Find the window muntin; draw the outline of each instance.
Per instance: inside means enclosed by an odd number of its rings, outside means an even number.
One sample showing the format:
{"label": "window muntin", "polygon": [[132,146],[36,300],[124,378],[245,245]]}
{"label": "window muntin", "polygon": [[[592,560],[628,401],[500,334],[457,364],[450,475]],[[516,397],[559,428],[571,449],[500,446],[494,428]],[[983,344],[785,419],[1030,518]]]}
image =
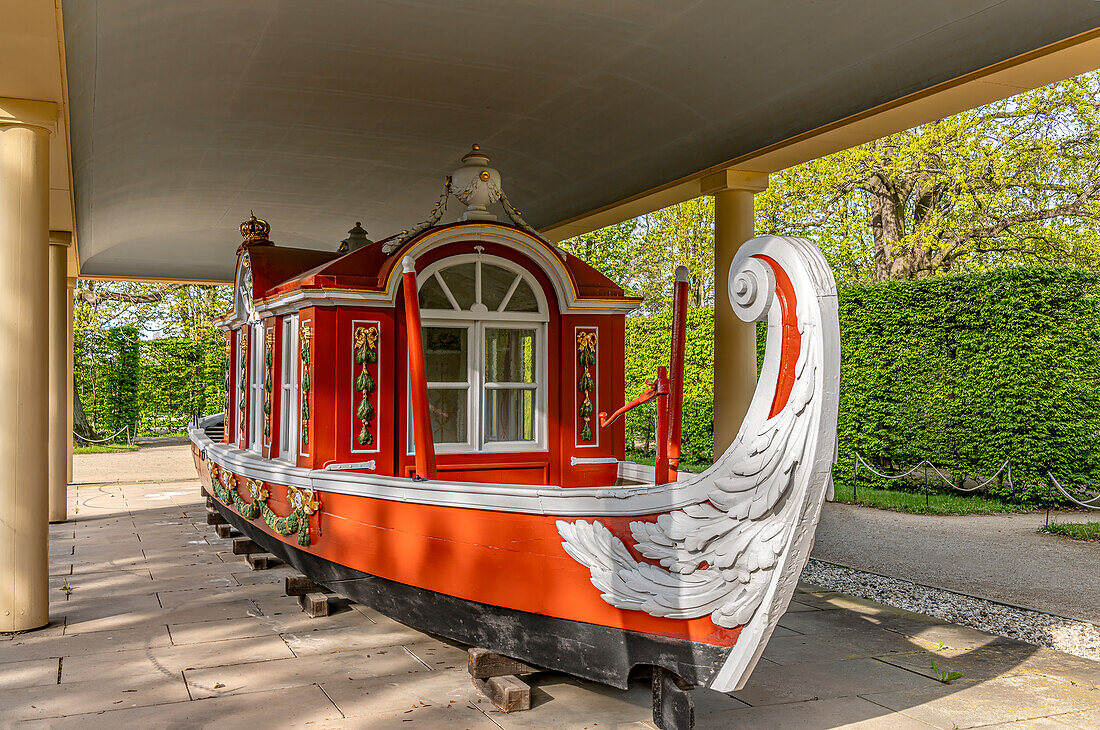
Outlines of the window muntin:
{"label": "window muntin", "polygon": [[[486,256],[451,257],[427,268],[421,275],[419,296],[422,312],[430,414],[436,447],[440,452],[485,451],[530,451],[546,449],[547,421],[546,333],[547,305],[530,274],[509,261]],[[413,440],[409,422],[409,444]]]}
{"label": "window muntin", "polygon": [[291,315],[284,318],[282,324],[281,351],[279,457],[292,463],[296,463],[297,451],[297,427],[299,406],[298,397],[298,315]]}

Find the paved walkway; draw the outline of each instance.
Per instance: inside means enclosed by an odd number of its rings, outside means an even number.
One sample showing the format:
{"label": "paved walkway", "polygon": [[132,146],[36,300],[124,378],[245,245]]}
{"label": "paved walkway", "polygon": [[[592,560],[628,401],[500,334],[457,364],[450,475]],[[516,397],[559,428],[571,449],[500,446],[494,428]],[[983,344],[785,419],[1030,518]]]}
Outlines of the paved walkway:
{"label": "paved walkway", "polygon": [[[1100,544],[1070,540],[1036,531],[1045,523],[1045,512],[1001,515],[936,516],[899,513],[839,503],[827,503],[817,532],[813,556],[827,561],[967,593],[975,594],[1066,616],[1100,623]],[[1060,512],[1051,514],[1051,521],[1100,521],[1100,513]]]}
{"label": "paved walkway", "polygon": [[[474,692],[465,669],[465,649],[404,626],[365,607],[347,603],[328,618],[308,619],[281,589],[286,567],[253,573],[207,525],[196,479],[156,483],[86,485],[72,491],[71,521],[51,527],[51,626],[42,630],[0,638],[0,726],[78,727],[274,727],[526,730],[540,729],[640,730],[649,726],[649,687],[640,685],[621,691],[551,673],[536,675],[533,709],[504,716]],[[729,696],[697,690],[699,728],[774,727],[940,728],[990,726],[1018,728],[1100,728],[1100,664],[958,627],[878,604],[802,586],[745,690]],[[146,480],[173,469],[180,456],[164,447],[138,452],[136,473]],[[947,686],[930,678],[930,660],[965,676]],[[115,454],[78,457],[78,475],[100,468],[86,462]]]}

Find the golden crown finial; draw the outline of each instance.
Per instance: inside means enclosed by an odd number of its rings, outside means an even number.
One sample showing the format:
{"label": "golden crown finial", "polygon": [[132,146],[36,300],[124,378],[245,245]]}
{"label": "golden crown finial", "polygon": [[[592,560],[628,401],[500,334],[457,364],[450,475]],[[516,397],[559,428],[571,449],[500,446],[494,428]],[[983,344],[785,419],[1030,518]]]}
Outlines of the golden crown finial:
{"label": "golden crown finial", "polygon": [[268,241],[268,237],[270,232],[270,226],[265,220],[257,218],[250,209],[250,218],[246,221],[240,224],[239,230],[245,242]]}

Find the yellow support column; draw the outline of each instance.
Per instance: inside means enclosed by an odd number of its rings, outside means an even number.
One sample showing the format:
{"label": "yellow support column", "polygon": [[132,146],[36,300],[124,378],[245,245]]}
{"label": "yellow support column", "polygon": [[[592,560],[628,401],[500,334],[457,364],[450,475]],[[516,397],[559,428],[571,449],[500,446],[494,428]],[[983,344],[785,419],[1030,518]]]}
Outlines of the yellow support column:
{"label": "yellow support column", "polygon": [[68,435],[67,449],[66,483],[71,484],[73,480],[73,440],[71,432],[74,421],[74,352],[73,348],[74,316],[73,299],[77,278],[67,278],[66,297],[67,360],[66,390],[67,394],[67,409],[66,422],[70,431]]}
{"label": "yellow support column", "polygon": [[56,129],[57,107],[52,103],[0,98],[0,551],[0,631],[19,631],[40,627],[48,623],[48,508],[49,504],[47,456],[48,422],[48,272],[49,136]]}
{"label": "yellow support column", "polygon": [[49,500],[49,519],[50,523],[66,521],[67,514],[68,461],[72,441],[69,408],[70,399],[68,325],[70,308],[65,300],[69,293],[67,272],[68,248],[71,244],[72,233],[60,231],[49,231],[49,332],[48,336],[49,378],[49,454],[48,458]]}
{"label": "yellow support column", "polygon": [[733,441],[750,404],[756,383],[756,324],[742,322],[733,311],[727,292],[730,266],[740,246],[754,235],[753,195],[767,188],[767,173],[727,170],[704,177],[701,183],[701,193],[714,195],[715,206],[714,219],[715,255],[714,298],[714,453],[716,458],[726,450]]}

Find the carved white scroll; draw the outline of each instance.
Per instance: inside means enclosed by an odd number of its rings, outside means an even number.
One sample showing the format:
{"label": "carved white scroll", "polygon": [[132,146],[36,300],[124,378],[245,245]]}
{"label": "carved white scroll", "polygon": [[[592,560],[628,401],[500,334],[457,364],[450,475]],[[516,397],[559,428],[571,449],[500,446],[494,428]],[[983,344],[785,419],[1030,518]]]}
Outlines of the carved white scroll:
{"label": "carved white scroll", "polygon": [[[705,495],[699,502],[660,514],[655,522],[636,521],[630,524],[635,549],[661,566],[635,560],[622,541],[597,520],[557,521],[567,554],[590,569],[592,581],[606,602],[617,607],[675,619],[710,618],[718,627],[743,627],[734,650],[709,687],[726,692],[743,685],[787,605],[809,553],[823,501],[831,494],[831,469],[835,461],[840,358],[835,282],[825,259],[811,242],[798,238],[763,236],[744,243],[731,266],[729,294],[734,311],[745,321],[769,321],[764,367],[753,400],[735,441],[710,469],[695,478],[674,484],[669,501],[677,504],[677,491]],[[783,322],[777,279],[785,275],[794,294],[799,352],[793,366],[793,386],[781,410],[771,414],[780,379]]]}

